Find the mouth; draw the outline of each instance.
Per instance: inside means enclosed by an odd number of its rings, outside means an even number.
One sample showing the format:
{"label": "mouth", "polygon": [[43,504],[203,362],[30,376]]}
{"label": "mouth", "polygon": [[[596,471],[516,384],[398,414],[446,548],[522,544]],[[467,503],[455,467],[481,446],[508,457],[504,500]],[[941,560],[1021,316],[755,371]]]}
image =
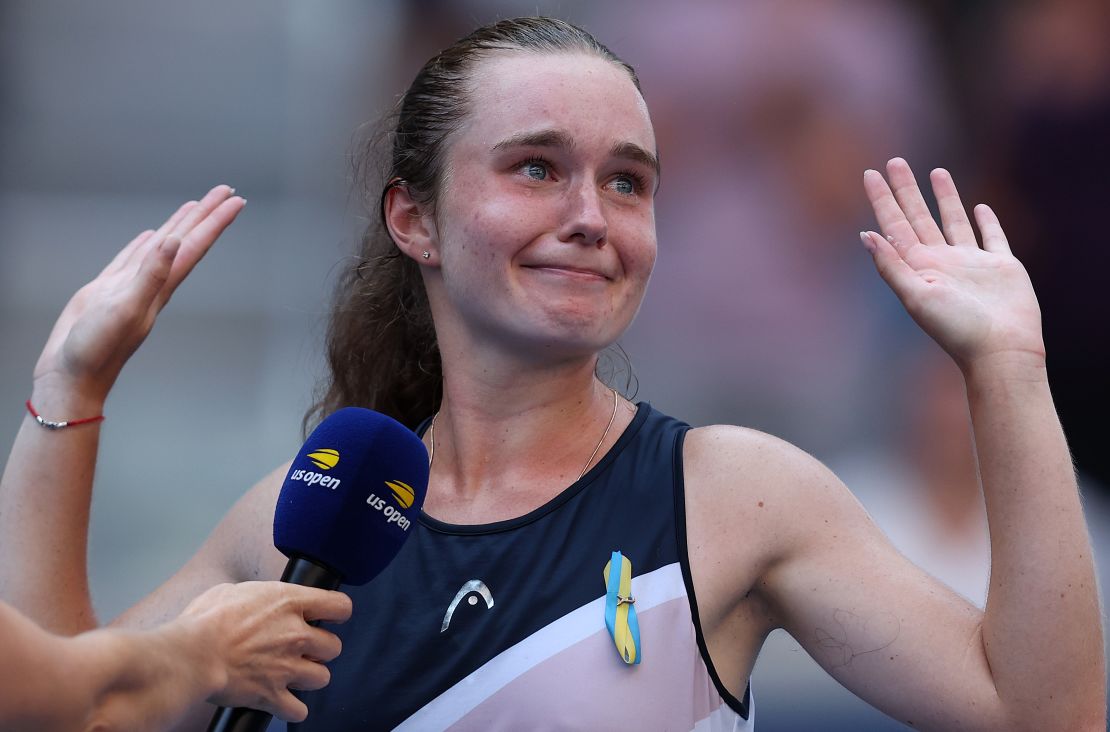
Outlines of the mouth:
{"label": "mouth", "polygon": [[523,268],[546,274],[583,281],[606,282],[612,279],[612,278],[598,271],[590,269],[566,265],[560,265],[551,264],[547,265],[523,265]]}

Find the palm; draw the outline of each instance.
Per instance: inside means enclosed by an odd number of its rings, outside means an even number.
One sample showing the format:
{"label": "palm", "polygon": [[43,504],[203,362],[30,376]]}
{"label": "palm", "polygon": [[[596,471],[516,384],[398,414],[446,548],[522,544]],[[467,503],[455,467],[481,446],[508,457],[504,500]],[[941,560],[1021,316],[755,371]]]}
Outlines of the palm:
{"label": "palm", "polygon": [[1039,308],[1029,277],[1020,262],[1012,255],[999,223],[987,206],[978,206],[974,212],[984,239],[981,249],[948,172],[934,170],[932,179],[941,214],[942,231],[930,214],[906,162],[897,158],[887,165],[891,186],[874,170],[865,174],[865,187],[886,240],[874,233],[865,235],[879,271],[917,323],[961,365],[994,353],[1024,351],[1043,355]]}
{"label": "palm", "polygon": [[[153,321],[152,302],[134,292],[138,273],[117,272],[102,275],[78,291],[70,301],[56,323],[35,369],[36,379],[53,371],[85,379],[101,381],[132,354],[148,333]],[[158,259],[161,253],[152,251],[146,255]]]}

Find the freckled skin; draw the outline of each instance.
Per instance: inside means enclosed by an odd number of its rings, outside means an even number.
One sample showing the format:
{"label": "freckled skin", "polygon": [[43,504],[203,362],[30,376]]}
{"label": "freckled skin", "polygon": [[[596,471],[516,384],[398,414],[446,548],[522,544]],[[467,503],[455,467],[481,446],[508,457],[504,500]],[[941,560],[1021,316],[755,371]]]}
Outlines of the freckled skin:
{"label": "freckled skin", "polygon": [[[646,190],[627,196],[613,181],[629,164],[610,155],[614,144],[631,142],[655,154],[655,139],[645,104],[626,72],[612,63],[589,55],[502,53],[484,60],[476,69],[470,115],[448,141],[446,185],[437,204],[439,268],[428,268],[426,282],[440,334],[464,334],[464,340],[494,341],[517,352],[541,349],[545,357],[575,358],[595,353],[615,341],[630,323],[640,304],[655,260],[656,242],[653,202],[654,170]],[[564,130],[574,144],[571,149],[492,149],[510,136],[548,129]],[[542,180],[534,179],[520,164],[536,153],[551,163]],[[604,273],[594,278],[538,266],[554,263]]]}

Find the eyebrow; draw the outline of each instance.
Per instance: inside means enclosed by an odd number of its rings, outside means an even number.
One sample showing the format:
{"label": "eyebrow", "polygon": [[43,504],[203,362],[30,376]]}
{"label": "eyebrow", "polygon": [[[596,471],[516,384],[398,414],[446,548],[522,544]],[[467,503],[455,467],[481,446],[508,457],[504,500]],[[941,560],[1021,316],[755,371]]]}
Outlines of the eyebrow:
{"label": "eyebrow", "polygon": [[[496,151],[517,147],[540,147],[572,149],[576,146],[569,133],[558,129],[550,129],[533,132],[518,133],[495,144],[492,149]],[[610,151],[610,156],[630,160],[650,168],[659,176],[661,171],[658,157],[634,142],[620,142],[613,145]]]}
{"label": "eyebrow", "polygon": [[661,168],[658,156],[651,153],[635,143],[629,142],[615,143],[609,152],[612,157],[628,159],[646,166],[652,169],[656,174],[657,178],[661,176]]}

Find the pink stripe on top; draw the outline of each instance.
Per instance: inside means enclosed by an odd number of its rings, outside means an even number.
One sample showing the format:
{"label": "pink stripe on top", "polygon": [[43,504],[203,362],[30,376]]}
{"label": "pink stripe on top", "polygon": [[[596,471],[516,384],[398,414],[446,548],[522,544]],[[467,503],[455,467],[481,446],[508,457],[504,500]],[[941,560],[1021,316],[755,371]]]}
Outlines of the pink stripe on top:
{"label": "pink stripe on top", "polygon": [[473,708],[449,728],[453,732],[479,730],[491,732],[530,729],[559,730],[621,730],[640,729],[682,731],[706,731],[750,729],[747,722],[726,706],[714,686],[698,650],[687,597],[678,597],[638,614],[643,650],[641,665],[625,665],[620,659],[600,616],[599,631],[532,667]]}

